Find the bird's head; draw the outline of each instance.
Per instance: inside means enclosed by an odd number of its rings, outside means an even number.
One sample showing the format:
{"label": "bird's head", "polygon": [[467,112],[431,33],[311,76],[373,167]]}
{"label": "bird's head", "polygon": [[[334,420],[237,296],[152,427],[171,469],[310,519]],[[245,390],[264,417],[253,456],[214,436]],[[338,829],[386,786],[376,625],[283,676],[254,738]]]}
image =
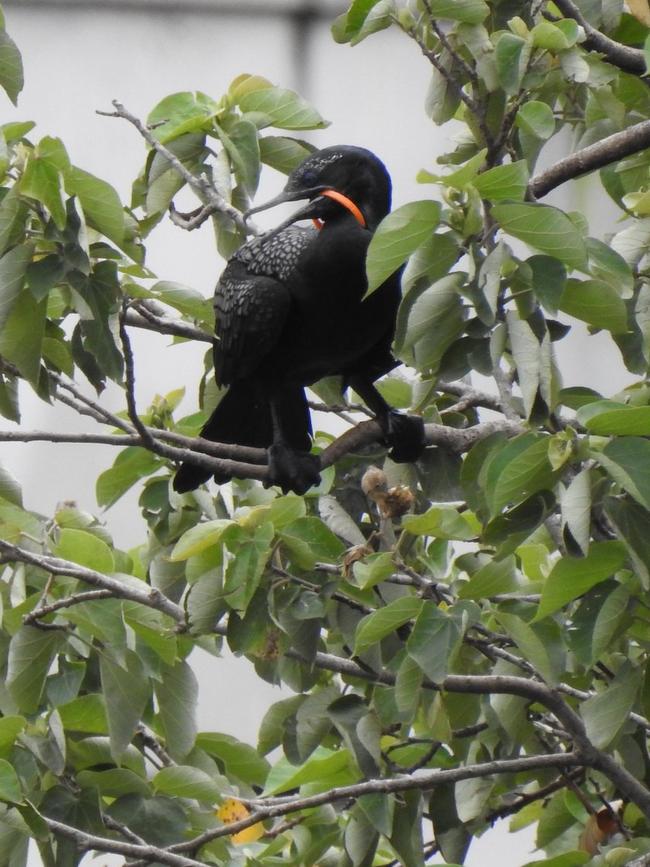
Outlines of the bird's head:
{"label": "bird's head", "polygon": [[246,216],[282,203],[309,199],[307,203],[282,224],[282,228],[301,219],[332,220],[351,213],[360,224],[373,231],[390,209],[391,201],[391,184],[390,177],[383,163],[371,152],[363,148],[352,146],[333,146],[313,152],[290,174],[282,193],[267,203],[250,209]]}

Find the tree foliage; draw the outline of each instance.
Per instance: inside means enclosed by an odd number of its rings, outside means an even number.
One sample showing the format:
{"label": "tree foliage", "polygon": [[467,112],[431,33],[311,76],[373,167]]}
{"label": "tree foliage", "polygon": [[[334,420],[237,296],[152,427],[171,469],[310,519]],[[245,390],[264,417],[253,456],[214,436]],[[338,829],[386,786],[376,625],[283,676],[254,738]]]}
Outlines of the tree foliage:
{"label": "tree foliage", "polygon": [[[412,371],[389,374],[379,386],[392,404],[424,415],[429,449],[415,467],[396,466],[386,458],[378,427],[332,380],[313,387],[318,400],[353,424],[342,437],[318,432],[314,444],[324,467],[322,484],[302,498],[263,488],[266,455],[258,450],[205,443],[195,436],[218,396],[210,370],[198,371],[200,412],[178,419],[179,389],[137,408],[133,388],[138,364],[128,336],[135,327],[211,344],[212,305],[192,288],[155,279],[145,263],[146,238],[167,215],[183,230],[212,223],[219,253],[228,256],[251,230],[243,219],[264,165],[288,173],[311,149],[299,136],[326,123],[303,98],[256,75],[241,75],[218,100],[199,92],[170,94],[142,122],[117,102],[113,115],[131,123],[147,143],[146,161],[127,207],[109,184],[70,163],[63,141],[39,135],[31,121],[0,127],[0,413],[8,422],[0,440],[106,442],[120,450],[97,480],[97,506],[109,507],[136,484],[147,538],[132,551],[121,550],[98,518],[66,503],[48,517],[24,509],[19,483],[0,468],[0,531],[3,683],[0,695],[0,866],[20,867],[33,837],[46,865],[74,866],[88,849],[116,853],[131,862],[172,865],[421,865],[439,851],[448,863],[462,863],[471,840],[497,819],[510,816],[512,830],[535,824],[537,845],[554,865],[650,864],[650,668],[650,390],[649,173],[648,4],[578,0],[356,0],[332,25],[336,41],[355,44],[384,28],[412,41],[432,77],[425,110],[437,125],[454,119],[461,131],[454,150],[420,171],[422,198],[390,213],[375,235],[368,256],[369,292],[406,261],[394,348]],[[261,679],[289,686],[296,694],[269,707],[254,748],[228,733],[196,730],[197,684],[189,661],[195,645],[217,656],[223,643],[248,659]],[[579,320],[609,342],[611,356],[634,380],[621,394],[600,394],[581,385],[580,371],[558,370],[553,347]],[[588,172],[620,218],[612,237],[590,237],[588,216],[543,202],[555,187]],[[20,428],[19,381],[54,406],[61,403],[97,421],[99,433],[59,435]],[[208,467],[235,469],[239,481],[178,496],[170,487],[170,475],[189,450]],[[0,28],[0,85],[15,102],[23,81],[20,53]],[[124,386],[125,410],[115,415],[101,404],[108,379]],[[172,203],[185,186],[199,199],[194,213],[179,213]],[[549,169],[535,169],[544,147],[557,155]],[[471,373],[489,378],[493,388],[474,388]]]}

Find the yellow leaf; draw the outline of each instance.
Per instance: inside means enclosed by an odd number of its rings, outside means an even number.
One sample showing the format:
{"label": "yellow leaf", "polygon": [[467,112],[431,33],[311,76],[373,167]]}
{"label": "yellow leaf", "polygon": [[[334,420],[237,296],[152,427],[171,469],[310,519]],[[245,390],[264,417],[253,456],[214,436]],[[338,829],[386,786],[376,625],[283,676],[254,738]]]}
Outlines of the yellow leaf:
{"label": "yellow leaf", "polygon": [[650,9],[648,0],[627,0],[627,4],[630,12],[636,19],[646,26],[650,26]]}
{"label": "yellow leaf", "polygon": [[[231,798],[227,798],[215,812],[216,817],[226,825],[239,821],[248,817],[250,813],[246,806],[238,800]],[[231,836],[232,842],[238,844],[253,842],[259,839],[264,833],[264,828],[261,822],[259,822]]]}

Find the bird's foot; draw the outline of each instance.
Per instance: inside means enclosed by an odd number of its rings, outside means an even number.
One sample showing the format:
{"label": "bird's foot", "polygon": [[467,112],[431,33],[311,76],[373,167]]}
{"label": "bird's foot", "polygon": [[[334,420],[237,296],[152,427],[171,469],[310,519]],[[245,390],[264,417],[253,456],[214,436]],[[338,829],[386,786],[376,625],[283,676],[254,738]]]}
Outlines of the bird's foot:
{"label": "bird's foot", "polygon": [[426,445],[423,419],[418,415],[406,414],[391,410],[387,415],[386,422],[383,426],[386,443],[392,448],[388,456],[397,463],[408,463],[415,462],[420,456]]}
{"label": "bird's foot", "polygon": [[321,482],[319,457],[306,452],[296,451],[281,443],[275,443],[268,448],[268,464],[269,474],[264,486],[269,487],[275,485],[279,486],[284,494],[292,491],[297,494],[302,495],[313,486],[317,485]]}

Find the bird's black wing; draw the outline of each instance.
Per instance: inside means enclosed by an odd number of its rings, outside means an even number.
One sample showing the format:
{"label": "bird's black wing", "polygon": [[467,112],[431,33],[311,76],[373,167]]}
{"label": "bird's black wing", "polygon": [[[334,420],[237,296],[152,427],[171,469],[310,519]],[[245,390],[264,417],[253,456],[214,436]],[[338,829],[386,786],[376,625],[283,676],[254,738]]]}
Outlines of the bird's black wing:
{"label": "bird's black wing", "polygon": [[214,301],[216,317],[214,355],[216,379],[219,385],[228,385],[235,379],[241,379],[255,373],[278,341],[291,306],[291,297],[286,282],[299,257],[314,236],[314,232],[298,227],[291,227],[271,237],[255,239],[242,246],[235,254],[224,271],[216,287]]}

